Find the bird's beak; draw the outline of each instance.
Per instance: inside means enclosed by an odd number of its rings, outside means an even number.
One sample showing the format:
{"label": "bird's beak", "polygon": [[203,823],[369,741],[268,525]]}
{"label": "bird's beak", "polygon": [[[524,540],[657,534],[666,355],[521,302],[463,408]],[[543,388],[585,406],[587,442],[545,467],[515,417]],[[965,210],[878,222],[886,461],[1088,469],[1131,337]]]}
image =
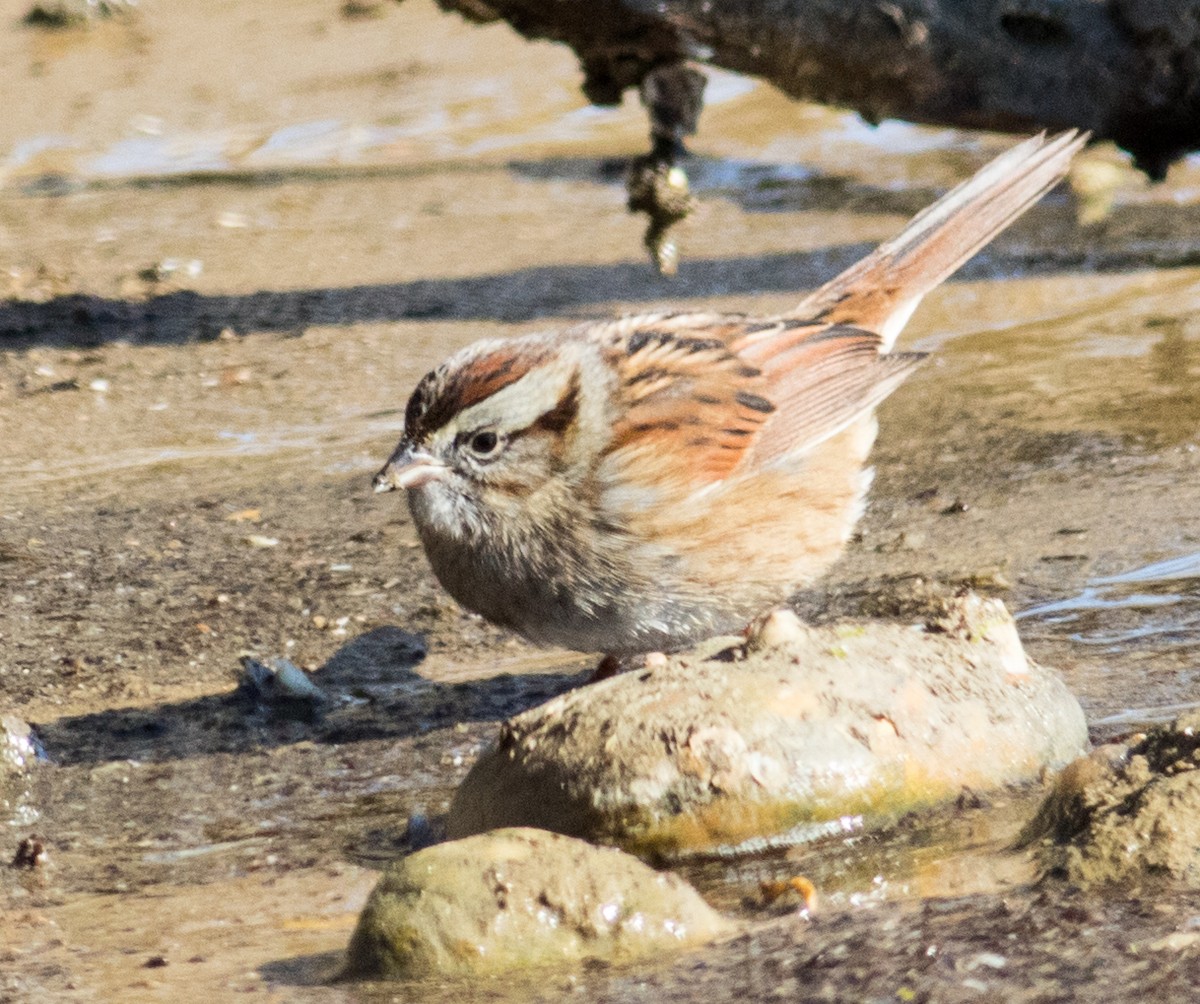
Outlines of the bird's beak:
{"label": "bird's beak", "polygon": [[401,444],[385,466],[374,477],[374,491],[378,493],[401,489],[417,488],[443,476],[447,470],[446,465],[428,453],[414,448],[410,445]]}

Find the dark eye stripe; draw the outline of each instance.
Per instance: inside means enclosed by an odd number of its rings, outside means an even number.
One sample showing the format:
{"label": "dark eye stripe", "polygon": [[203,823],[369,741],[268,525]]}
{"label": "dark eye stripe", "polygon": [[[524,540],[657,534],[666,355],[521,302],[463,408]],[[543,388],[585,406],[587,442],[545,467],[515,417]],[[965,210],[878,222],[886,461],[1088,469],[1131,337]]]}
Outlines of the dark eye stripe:
{"label": "dark eye stripe", "polygon": [[580,378],[577,370],[555,405],[545,412],[524,429],[511,431],[508,436],[509,442],[530,433],[545,432],[561,436],[573,425],[577,417],[579,408]]}
{"label": "dark eye stripe", "polygon": [[560,435],[564,434],[575,423],[579,409],[580,381],[579,371],[575,371],[565,389],[554,406],[543,414],[534,424],[536,428]]}

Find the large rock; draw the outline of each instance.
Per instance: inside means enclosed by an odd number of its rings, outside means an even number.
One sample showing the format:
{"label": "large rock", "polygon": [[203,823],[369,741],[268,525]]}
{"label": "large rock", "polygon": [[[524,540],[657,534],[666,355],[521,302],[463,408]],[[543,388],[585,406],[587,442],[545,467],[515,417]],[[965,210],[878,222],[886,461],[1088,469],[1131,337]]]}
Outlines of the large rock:
{"label": "large rock", "polygon": [[1162,879],[1200,889],[1200,713],[1194,712],[1169,725],[1153,729],[1133,745],[1105,745],[1068,766],[1023,835],[1025,844],[1039,844],[1039,859],[1046,872],[1083,886],[1119,883],[1136,885]]}
{"label": "large rock", "polygon": [[1031,779],[1076,757],[1087,745],[1082,710],[1054,672],[1029,664],[1004,605],[970,596],[956,601],[938,624],[919,626],[858,621],[811,629],[775,616],[750,642],[717,641],[645,672],[631,673],[568,693],[504,723],[497,745],[483,755],[455,794],[447,823],[449,835],[459,837],[501,826],[528,825],[623,846],[638,853],[669,856],[686,852],[740,849],[802,839],[841,817],[871,814],[887,816],[955,797],[965,788],[981,791]]}
{"label": "large rock", "polygon": [[586,959],[623,960],[705,943],[732,926],[708,906],[691,887],[674,875],[658,873],[626,853],[533,829],[509,829],[426,848],[392,865],[369,897],[349,946],[346,975],[353,977],[413,978],[438,974],[476,975]]}

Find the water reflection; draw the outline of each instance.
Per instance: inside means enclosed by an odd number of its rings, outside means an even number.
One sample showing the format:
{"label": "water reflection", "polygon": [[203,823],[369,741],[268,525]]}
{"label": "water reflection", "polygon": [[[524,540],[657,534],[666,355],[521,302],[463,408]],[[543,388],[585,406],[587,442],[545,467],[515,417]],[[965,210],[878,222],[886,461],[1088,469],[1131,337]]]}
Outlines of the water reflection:
{"label": "water reflection", "polygon": [[[1200,552],[1154,562],[1116,575],[1093,578],[1085,588],[1074,597],[1035,605],[1019,612],[1017,619],[1041,619],[1048,623],[1081,623],[1089,613],[1121,611],[1137,612],[1170,607],[1180,607],[1173,618],[1143,625],[1135,629],[1111,633],[1082,631],[1072,636],[1074,640],[1085,643],[1103,644],[1176,631],[1200,624]],[[1184,638],[1192,644],[1200,645],[1200,634]]]}
{"label": "water reflection", "polygon": [[[1063,636],[1074,646],[1084,646],[1113,663],[1113,668],[1126,679],[1123,690],[1127,692],[1138,673],[1149,674],[1157,668],[1179,670],[1174,692],[1186,691],[1194,674],[1178,660],[1188,661],[1200,648],[1200,551],[1150,563],[1117,574],[1093,578],[1074,596],[1028,607],[1016,615],[1026,626],[1023,632],[1030,641]],[[1195,706],[1190,702],[1173,701],[1144,707],[1127,707],[1092,721],[1093,731],[1102,736],[1168,721]],[[1044,629],[1040,637],[1027,626],[1038,624]],[[1149,677],[1143,675],[1143,685],[1149,685]]]}

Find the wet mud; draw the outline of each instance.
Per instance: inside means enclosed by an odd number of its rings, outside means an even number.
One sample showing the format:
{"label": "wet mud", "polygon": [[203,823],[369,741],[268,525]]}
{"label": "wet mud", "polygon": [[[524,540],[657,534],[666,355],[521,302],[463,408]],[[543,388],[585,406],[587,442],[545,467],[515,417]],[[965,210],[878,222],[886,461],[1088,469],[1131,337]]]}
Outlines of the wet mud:
{"label": "wet mud", "polygon": [[1105,744],[1063,771],[1035,817],[1022,832],[1022,844],[1037,847],[1044,870],[1084,888],[1111,886],[1139,888],[1174,885],[1195,888],[1200,884],[1200,869],[1197,800],[1197,732],[1200,716],[1192,712],[1165,726],[1159,726],[1125,744]]}
{"label": "wet mud", "polygon": [[[7,862],[31,834],[46,848],[34,867],[0,867],[0,997],[17,1000],[160,999],[185,992],[217,1001],[254,988],[294,1001],[391,1000],[395,988],[328,984],[379,869],[417,843],[503,719],[584,682],[592,659],[534,649],[458,610],[432,581],[401,499],[370,494],[370,476],[395,445],[409,388],[432,364],[468,341],[669,304],[771,312],[849,263],[1009,140],[886,124],[875,131],[842,114],[798,105],[734,77],[715,78],[690,174],[701,206],[680,231],[680,274],[662,279],[644,263],[639,222],[626,216],[618,162],[644,145],[645,116],[632,105],[605,114],[581,107],[570,53],[520,41],[503,26],[469,27],[416,0],[365,19],[310,1],[250,8],[230,2],[189,11],[152,5],[74,30],[44,31],[5,22],[0,47],[11,110],[0,128],[0,711],[33,724],[49,759],[22,776],[0,850]],[[815,620],[972,586],[1009,604],[1032,658],[1062,671],[1100,741],[1127,735],[1197,699],[1200,436],[1200,167],[1183,162],[1164,186],[1145,188],[1113,151],[1094,152],[1118,177],[1111,214],[1081,230],[1070,196],[1056,192],[921,307],[901,345],[935,355],[882,409],[870,509],[847,556],[798,609]],[[713,902],[746,922],[743,934],[680,960],[472,986],[471,999],[726,1000],[773,993],[803,999],[1142,996],[1196,983],[1195,893],[1097,896],[1034,881],[1029,861],[1006,850],[1037,804],[1034,795],[965,799],[958,809],[870,834],[854,826],[797,855],[697,862],[683,873]],[[336,697],[313,719],[282,714],[238,690],[244,656],[288,658]],[[822,903],[813,920],[793,900],[764,904],[758,885],[804,873],[815,879]],[[463,987],[435,982],[419,989],[422,1000],[464,1000]],[[355,656],[374,644],[388,671],[368,674]],[[424,638],[422,660],[398,631]]]}

